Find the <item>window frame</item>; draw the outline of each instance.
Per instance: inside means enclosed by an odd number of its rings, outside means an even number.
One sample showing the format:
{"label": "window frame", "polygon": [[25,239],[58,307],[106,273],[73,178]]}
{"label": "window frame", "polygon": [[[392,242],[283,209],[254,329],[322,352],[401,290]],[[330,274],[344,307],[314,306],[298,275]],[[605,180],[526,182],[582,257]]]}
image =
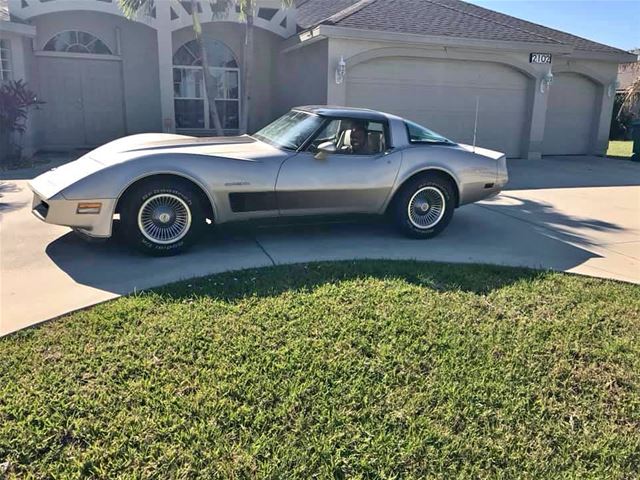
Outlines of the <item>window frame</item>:
{"label": "window frame", "polygon": [[[101,38],[89,31],[77,29],[68,29],[57,32],[52,36],[43,44],[42,51],[49,53],[78,55],[107,56],[114,56],[113,49]],[[47,46],[55,39],[61,35],[73,31],[78,39],[78,33],[89,35],[93,39],[87,45],[77,42],[74,44],[69,44],[67,41],[67,47],[65,50],[47,49]],[[107,49],[106,53],[102,53],[90,51],[85,52],[69,51],[68,48],[74,45],[82,45],[85,49],[89,45],[96,44],[94,43],[99,42]]]}
{"label": "window frame", "polygon": [[[7,38],[0,38],[0,82],[12,81],[13,77],[13,63],[11,47],[11,40]],[[5,70],[2,65],[3,65],[3,61],[8,65],[8,69]]]}
{"label": "window frame", "polygon": [[[199,61],[189,46],[187,46],[195,40],[190,40],[185,42],[176,49],[172,57],[172,74],[177,70],[191,70],[200,71],[202,76],[202,97],[196,97],[176,96],[175,85],[173,90],[174,112],[174,121],[176,125],[176,129],[182,131],[197,131],[204,132],[214,129],[209,113],[209,100],[206,94],[206,87],[204,77],[204,66],[195,64],[187,65],[179,65],[174,63],[173,60],[180,50],[185,47],[194,58],[195,63]],[[227,82],[227,72],[234,72],[237,76],[237,98],[229,97],[215,97],[214,102],[232,102],[237,104],[238,118],[238,127],[234,128],[225,128],[224,123],[224,118],[221,118],[224,132],[238,132],[240,128],[241,122],[242,79],[238,61],[230,47],[220,40],[213,40],[227,49],[230,53],[237,67],[230,67],[210,66],[208,70],[222,72],[222,89],[225,95],[228,93]],[[177,125],[176,110],[176,102],[181,100],[195,100],[203,102],[203,127],[186,127]]]}
{"label": "window frame", "polygon": [[302,145],[298,151],[314,154],[308,149],[311,145],[332,121],[344,121],[346,120],[354,122],[367,122],[378,123],[382,125],[386,149],[376,154],[365,155],[361,154],[345,153],[336,151],[333,155],[338,155],[358,157],[366,157],[375,158],[388,152],[393,148],[390,143],[391,135],[389,121],[385,119],[359,118],[346,116],[344,117],[320,115],[324,118],[324,121],[316,132]]}
{"label": "window frame", "polygon": [[[436,132],[433,132],[429,129],[415,122],[412,122],[407,120],[403,120],[406,131],[407,136],[407,140],[410,145],[449,145],[454,146],[458,144]],[[410,127],[410,123],[434,133],[444,139],[446,141],[426,141],[412,140],[411,137]]]}

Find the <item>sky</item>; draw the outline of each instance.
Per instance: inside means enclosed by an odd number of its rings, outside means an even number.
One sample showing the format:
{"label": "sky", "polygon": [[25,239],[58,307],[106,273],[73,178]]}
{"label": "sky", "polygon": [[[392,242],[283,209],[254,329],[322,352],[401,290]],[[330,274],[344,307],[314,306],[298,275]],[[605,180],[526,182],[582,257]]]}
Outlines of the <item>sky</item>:
{"label": "sky", "polygon": [[465,0],[477,5],[580,36],[598,42],[626,50],[634,48],[640,48],[640,0]]}

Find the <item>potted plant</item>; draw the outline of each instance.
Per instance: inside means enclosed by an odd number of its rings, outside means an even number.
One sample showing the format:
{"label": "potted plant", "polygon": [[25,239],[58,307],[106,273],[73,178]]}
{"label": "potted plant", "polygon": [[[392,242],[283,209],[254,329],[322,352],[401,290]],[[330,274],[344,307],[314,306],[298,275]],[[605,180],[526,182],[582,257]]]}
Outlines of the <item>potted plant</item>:
{"label": "potted plant", "polygon": [[19,148],[13,141],[15,133],[23,134],[26,130],[26,123],[29,109],[34,106],[40,105],[45,103],[37,99],[35,93],[28,89],[27,84],[22,80],[4,82],[0,87],[0,166],[5,167],[8,162],[20,155]]}

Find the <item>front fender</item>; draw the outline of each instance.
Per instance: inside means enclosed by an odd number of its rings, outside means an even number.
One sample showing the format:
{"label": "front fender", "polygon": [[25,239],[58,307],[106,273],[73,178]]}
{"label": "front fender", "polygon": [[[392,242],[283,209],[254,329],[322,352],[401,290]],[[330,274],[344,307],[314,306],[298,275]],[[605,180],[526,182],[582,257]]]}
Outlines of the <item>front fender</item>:
{"label": "front fender", "polygon": [[202,189],[209,199],[217,222],[224,222],[231,216],[228,196],[230,185],[241,185],[240,187],[234,186],[234,190],[251,189],[258,191],[270,191],[274,189],[279,163],[266,160],[242,160],[195,154],[157,154],[151,156],[141,157],[113,164],[78,181],[61,192],[66,199],[102,198],[118,200],[129,186],[139,180],[156,175],[175,175],[191,181]]}

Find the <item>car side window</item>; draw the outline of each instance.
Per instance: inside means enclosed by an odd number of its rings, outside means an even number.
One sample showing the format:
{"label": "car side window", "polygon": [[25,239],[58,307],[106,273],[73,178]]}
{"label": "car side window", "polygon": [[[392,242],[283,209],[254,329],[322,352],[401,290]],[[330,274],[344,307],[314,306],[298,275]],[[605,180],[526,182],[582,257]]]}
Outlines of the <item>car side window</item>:
{"label": "car side window", "polygon": [[407,129],[410,142],[418,144],[422,143],[449,144],[455,143],[439,134],[413,122],[407,121],[405,122]]}
{"label": "car side window", "polygon": [[369,155],[373,156],[378,155],[386,151],[387,127],[385,123],[358,119],[334,119],[330,121],[326,125],[310,144],[308,150],[313,153],[317,153],[318,147],[324,143],[331,142],[335,148],[335,154],[342,155]]}

